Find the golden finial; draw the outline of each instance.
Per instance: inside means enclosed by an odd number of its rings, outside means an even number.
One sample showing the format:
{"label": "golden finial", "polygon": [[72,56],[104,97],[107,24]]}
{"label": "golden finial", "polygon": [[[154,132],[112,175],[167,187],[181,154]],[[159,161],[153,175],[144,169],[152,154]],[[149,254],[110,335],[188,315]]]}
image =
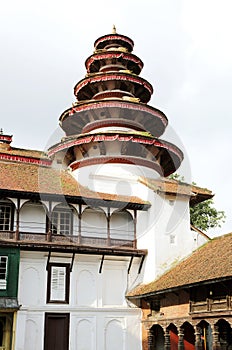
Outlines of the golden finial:
{"label": "golden finial", "polygon": [[115,25],[113,25],[112,32],[112,34],[116,34],[116,29]]}

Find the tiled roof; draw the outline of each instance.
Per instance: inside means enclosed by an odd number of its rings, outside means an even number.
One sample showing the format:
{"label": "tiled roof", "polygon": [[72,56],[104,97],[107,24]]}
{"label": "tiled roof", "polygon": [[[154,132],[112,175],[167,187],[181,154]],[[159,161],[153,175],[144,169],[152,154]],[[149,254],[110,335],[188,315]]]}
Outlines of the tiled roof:
{"label": "tiled roof", "polygon": [[143,204],[149,204],[137,197],[133,197],[121,196],[104,193],[94,192],[78,184],[69,172],[64,170],[58,170],[48,167],[39,166],[35,164],[0,162],[0,190],[17,191],[42,194],[62,195],[76,197],[89,198],[110,201],[116,201],[129,203]]}
{"label": "tiled roof", "polygon": [[232,277],[232,233],[218,237],[210,241],[195,251],[187,258],[157,279],[150,283],[145,285],[140,285],[130,292],[128,293],[128,297],[140,297],[148,295],[154,295],[163,293],[171,290],[189,286],[204,282],[215,280],[219,280],[225,278]]}
{"label": "tiled roof", "polygon": [[153,179],[141,177],[140,176],[139,181],[154,191],[158,193],[163,193],[172,195],[185,196],[189,196],[190,198],[190,204],[192,205],[196,204],[213,197],[213,195],[211,191],[197,186],[174,180],[168,179],[169,178]]}
{"label": "tiled roof", "polygon": [[14,155],[26,157],[31,157],[41,159],[48,159],[48,158],[45,152],[36,150],[23,149],[19,148],[9,147],[9,149],[0,148],[0,153],[3,153],[9,155]]}

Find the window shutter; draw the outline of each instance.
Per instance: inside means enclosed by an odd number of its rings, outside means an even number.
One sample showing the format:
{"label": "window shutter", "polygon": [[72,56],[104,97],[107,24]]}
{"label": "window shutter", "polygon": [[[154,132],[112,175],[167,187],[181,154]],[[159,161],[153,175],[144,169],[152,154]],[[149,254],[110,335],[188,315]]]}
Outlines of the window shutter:
{"label": "window shutter", "polygon": [[50,299],[53,301],[65,301],[66,293],[66,267],[64,266],[51,266],[51,290]]}
{"label": "window shutter", "polygon": [[7,267],[8,257],[6,256],[0,256],[0,290],[5,290],[7,286]]}

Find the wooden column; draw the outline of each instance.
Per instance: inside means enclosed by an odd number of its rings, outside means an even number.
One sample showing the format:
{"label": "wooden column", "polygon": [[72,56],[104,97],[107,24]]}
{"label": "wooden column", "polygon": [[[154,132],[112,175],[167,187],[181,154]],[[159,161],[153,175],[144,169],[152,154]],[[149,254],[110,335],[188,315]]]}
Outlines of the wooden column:
{"label": "wooden column", "polygon": [[178,328],[178,338],[179,336],[178,343],[178,350],[184,350],[184,332],[183,328],[179,327],[181,328]]}
{"label": "wooden column", "polygon": [[214,325],[213,328],[213,334],[212,332],[213,338],[213,346],[212,350],[221,350],[220,342],[219,337],[219,333],[218,326]]}
{"label": "wooden column", "polygon": [[220,343],[220,349],[222,350],[226,350],[228,349],[227,336],[227,331],[226,329],[222,329],[221,332],[221,337],[219,333]]}
{"label": "wooden column", "polygon": [[154,343],[155,345],[154,341],[155,343],[154,333],[152,329],[149,329],[148,334],[148,350],[154,350]]}
{"label": "wooden column", "polygon": [[195,350],[203,350],[202,337],[201,339],[202,335],[202,331],[201,327],[197,326],[195,328]]}
{"label": "wooden column", "polygon": [[170,332],[169,329],[166,329],[164,333],[164,350],[170,350],[171,348],[170,336]]}

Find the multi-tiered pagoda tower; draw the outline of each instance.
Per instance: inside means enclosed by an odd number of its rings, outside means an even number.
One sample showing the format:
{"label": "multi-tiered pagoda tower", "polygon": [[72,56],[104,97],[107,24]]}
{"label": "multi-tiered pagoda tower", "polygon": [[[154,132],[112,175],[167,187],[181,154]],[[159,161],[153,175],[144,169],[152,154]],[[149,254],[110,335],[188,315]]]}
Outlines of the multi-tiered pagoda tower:
{"label": "multi-tiered pagoda tower", "polygon": [[116,166],[126,167],[132,173],[136,173],[136,169],[143,169],[143,175],[155,173],[166,177],[175,171],[181,163],[183,156],[181,150],[172,144],[159,138],[164,132],[168,122],[164,113],[157,109],[148,105],[153,89],[152,85],[139,75],[143,67],[143,62],[132,52],[134,44],[131,39],[123,35],[117,34],[114,26],[112,34],[104,35],[96,40],[94,46],[94,53],[86,60],[85,64],[87,71],[85,78],[78,82],[74,88],[74,93],[77,99],[72,107],[63,112],[60,118],[60,125],[66,135],[60,142],[49,149],[49,156],[53,156],[55,164],[61,164],[65,167],[69,166],[76,177],[80,180],[80,172],[85,170],[84,180],[88,181],[90,172],[96,174],[99,168],[104,169],[102,173],[114,173]]}

